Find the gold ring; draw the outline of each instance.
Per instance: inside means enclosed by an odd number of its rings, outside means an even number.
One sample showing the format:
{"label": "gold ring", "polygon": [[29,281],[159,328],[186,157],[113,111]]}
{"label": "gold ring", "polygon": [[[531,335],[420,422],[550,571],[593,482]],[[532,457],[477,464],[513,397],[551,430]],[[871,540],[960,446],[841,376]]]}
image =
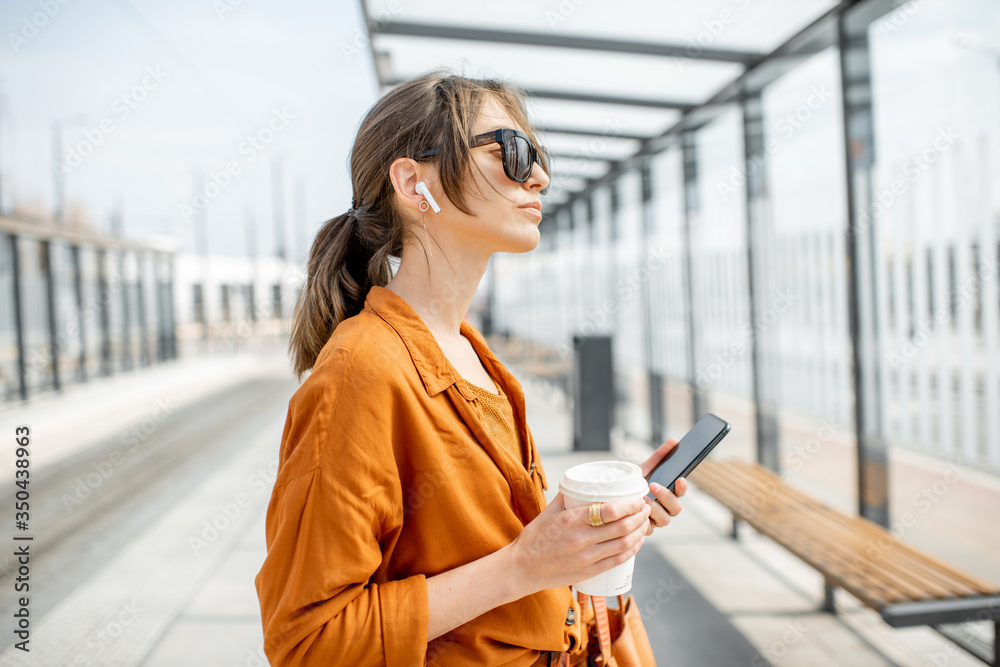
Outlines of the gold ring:
{"label": "gold ring", "polygon": [[592,526],[597,527],[604,525],[600,511],[602,503],[600,502],[594,502],[589,507],[589,519]]}

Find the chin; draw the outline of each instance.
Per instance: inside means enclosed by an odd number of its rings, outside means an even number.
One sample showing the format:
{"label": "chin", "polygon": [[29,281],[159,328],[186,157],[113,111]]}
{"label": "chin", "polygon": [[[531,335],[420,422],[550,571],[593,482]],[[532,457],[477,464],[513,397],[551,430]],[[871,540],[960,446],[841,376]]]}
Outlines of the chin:
{"label": "chin", "polygon": [[519,237],[514,244],[517,247],[506,252],[523,253],[532,251],[540,244],[540,232],[537,225]]}

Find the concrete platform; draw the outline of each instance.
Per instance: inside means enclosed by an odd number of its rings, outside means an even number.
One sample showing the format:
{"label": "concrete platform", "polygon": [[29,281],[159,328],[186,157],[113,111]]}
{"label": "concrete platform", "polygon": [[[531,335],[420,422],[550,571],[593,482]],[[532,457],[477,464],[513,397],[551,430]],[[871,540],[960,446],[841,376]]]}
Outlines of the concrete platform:
{"label": "concrete platform", "polygon": [[[249,667],[266,665],[254,578],[265,556],[264,519],[282,427],[287,397],[294,389],[281,348],[267,353],[191,364],[187,390],[181,374],[149,389],[154,374],[126,377],[107,395],[79,395],[87,410],[67,396],[67,403],[90,423],[99,423],[102,412],[115,422],[100,435],[113,438],[147,415],[141,407],[158,394],[177,396],[177,415],[207,400],[206,393],[231,392],[258,380],[275,410],[262,416],[251,437],[240,436],[239,447],[141,526],[130,528],[119,549],[76,580],[62,579],[63,595],[34,620],[31,655],[7,648],[0,655],[0,665],[82,664],[157,667]],[[837,616],[819,612],[823,584],[816,572],[749,528],[738,544],[729,538],[729,514],[694,486],[684,501],[685,510],[667,527],[657,530],[639,553],[633,590],[661,664],[724,665],[982,665],[929,628],[893,630],[849,595],[839,595]],[[641,462],[651,449],[616,430],[613,453],[571,452],[571,415],[567,399],[556,391],[515,371],[526,389],[529,422],[540,449],[553,497],[563,470],[580,462],[611,457]],[[931,535],[935,525],[955,521],[971,508],[996,507],[1000,494],[976,478],[976,493],[966,496],[959,486],[920,525]],[[973,564],[993,546],[994,534],[968,534],[953,526],[961,538],[950,545],[965,564]],[[61,405],[54,399],[31,418],[42,421]],[[225,528],[206,535],[204,526],[226,516]],[[88,536],[95,543],[110,538],[113,525]],[[86,452],[93,443],[77,437],[74,450]],[[63,416],[60,428],[72,434],[72,420]],[[239,498],[240,510],[230,517],[226,510]],[[16,420],[16,410],[8,407],[0,417]],[[974,572],[988,577],[994,561]],[[47,466],[56,471],[61,459],[53,455]],[[169,423],[156,432],[163,437],[174,424]],[[919,477],[902,484],[921,484]],[[206,388],[210,375],[217,384]],[[734,438],[733,447],[746,447]]]}

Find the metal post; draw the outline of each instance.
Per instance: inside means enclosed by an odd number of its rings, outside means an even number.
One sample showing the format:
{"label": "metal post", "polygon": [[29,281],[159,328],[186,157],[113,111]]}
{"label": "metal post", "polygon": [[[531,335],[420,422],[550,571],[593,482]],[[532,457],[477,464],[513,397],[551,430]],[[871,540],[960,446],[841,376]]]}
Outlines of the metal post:
{"label": "metal post", "polygon": [[69,170],[68,165],[63,163],[63,132],[66,127],[80,124],[86,120],[86,114],[76,114],[53,119],[51,128],[52,138],[53,206],[52,204],[53,218],[58,226],[65,223],[65,178]]}
{"label": "metal post", "polygon": [[[613,350],[615,339],[620,329],[622,304],[618,302],[617,295],[618,272],[617,249],[619,234],[618,224],[620,207],[621,205],[618,180],[614,180],[608,185],[610,204],[610,216],[608,222],[608,242],[610,289],[610,298],[615,305],[609,324],[611,341]],[[612,394],[612,424],[627,423],[623,420],[618,419],[618,390]],[[611,375],[613,379],[616,371],[612,365]]]}
{"label": "metal post", "polygon": [[592,192],[585,200],[587,204],[587,219],[589,223],[589,241],[592,245],[596,245],[599,241],[598,226],[595,217],[595,194]]}
{"label": "metal post", "polygon": [[277,156],[271,160],[272,193],[273,219],[274,223],[276,247],[275,254],[281,259],[287,261],[286,239],[284,209],[284,182],[281,157]]}
{"label": "metal post", "polygon": [[[574,251],[572,245],[572,233],[573,223],[572,206],[557,211],[556,217],[557,231],[555,235],[558,245],[556,252],[559,252],[563,262],[562,266],[557,265],[557,269],[561,275],[556,279],[559,286],[563,285],[565,276],[569,271],[566,266],[567,257],[571,258]],[[560,317],[557,331],[571,341],[575,324],[572,319],[575,309],[570,305],[571,301],[575,301],[575,296],[563,294],[561,302],[557,306]],[[571,288],[576,293],[575,286],[574,284]]]}
{"label": "metal post", "polygon": [[831,585],[828,580],[824,580],[824,600],[821,609],[822,611],[830,613],[835,613],[835,587]]}
{"label": "metal post", "polygon": [[1000,667],[1000,620],[994,620],[993,625],[994,633],[994,640],[993,644],[994,652],[993,667]]}
{"label": "metal post", "polygon": [[83,279],[80,253],[82,249],[77,245],[72,245],[71,250],[74,278],[74,288],[78,320],[80,350],[78,362],[78,380],[86,383],[87,377],[86,361],[87,357],[85,322],[83,300],[83,289],[82,285]]}
{"label": "metal post", "polygon": [[144,283],[143,278],[145,273],[146,253],[142,251],[138,251],[136,256],[137,264],[137,300],[138,320],[140,331],[140,365],[149,365],[151,362],[151,357],[148,338],[149,336],[148,324],[144,302]]}
{"label": "metal post", "polygon": [[153,267],[153,282],[155,290],[156,308],[157,356],[157,361],[161,362],[167,359],[167,355],[165,299],[165,284],[160,280],[161,275],[163,255],[159,253],[155,253],[152,257]]}
{"label": "metal post", "polygon": [[21,286],[20,263],[18,240],[17,235],[11,234],[9,237],[12,261],[12,280],[17,349],[17,364],[20,396],[22,400],[27,400],[28,396],[26,369],[24,318],[21,295]]}
{"label": "metal post", "polygon": [[[617,254],[618,228],[618,220],[620,205],[620,200],[618,180],[609,183],[610,207],[608,248],[610,261],[609,274],[611,281],[611,299],[615,299],[618,276]],[[616,304],[611,324],[611,332],[613,338],[619,327],[621,304]]]}
{"label": "metal post", "polygon": [[[779,453],[779,432],[776,400],[772,394],[773,384],[764,382],[762,376],[765,370],[763,336],[773,339],[773,334],[764,333],[756,326],[758,319],[758,301],[761,297],[762,280],[757,267],[755,246],[763,242],[768,193],[767,167],[763,125],[762,99],[759,92],[748,94],[744,92],[742,99],[744,144],[745,148],[746,196],[747,275],[749,307],[749,318],[751,325],[751,352],[752,386],[755,416],[757,459],[762,465],[776,472],[780,472]],[[759,163],[752,168],[755,160]]]}
{"label": "metal post", "polygon": [[[209,267],[209,257],[207,223],[207,215],[206,210],[203,206],[197,213],[198,240],[199,250],[202,256],[201,281],[201,310],[202,340],[207,341],[209,337],[208,317]],[[199,173],[196,181],[199,185],[199,192],[204,192],[205,184],[204,176]]]}
{"label": "metal post", "polygon": [[695,135],[690,132],[683,132],[681,137],[684,179],[684,209],[683,242],[685,285],[685,306],[688,335],[688,366],[689,386],[692,398],[692,423],[696,422],[707,410],[707,401],[703,391],[697,384],[697,321],[693,280],[691,231],[692,219],[700,208],[697,190],[697,161]]}
{"label": "metal post", "polygon": [[57,330],[55,299],[55,288],[52,263],[51,241],[41,241],[44,261],[43,273],[46,281],[47,305],[47,316],[49,332],[49,344],[51,353],[52,377],[53,388],[57,391],[61,389],[59,370],[59,354],[57,338]]}
{"label": "metal post", "polygon": [[174,293],[174,255],[167,255],[168,280],[167,285],[167,316],[168,326],[169,358],[174,359],[178,357],[176,330],[176,323]]}
{"label": "metal post", "polygon": [[852,361],[855,425],[857,443],[858,499],[859,514],[885,527],[889,524],[887,445],[883,439],[879,416],[878,366],[876,362],[875,339],[879,328],[874,276],[872,271],[874,226],[871,216],[872,188],[871,167],[874,162],[873,115],[871,104],[871,78],[867,20],[851,20],[845,12],[838,15],[838,33],[843,111],[848,225],[846,238],[849,266],[849,322],[852,345]]}
{"label": "metal post", "polygon": [[645,266],[648,255],[650,232],[655,228],[655,215],[653,197],[652,171],[650,163],[647,159],[641,169],[642,199],[643,208],[642,241],[639,255],[640,267],[645,267],[647,278],[641,283],[642,301],[643,340],[648,391],[650,420],[650,445],[657,448],[666,440],[665,410],[663,392],[663,377],[655,370],[652,312],[651,277],[649,268]]}
{"label": "metal post", "polygon": [[125,251],[123,249],[119,256],[119,277],[122,288],[122,332],[123,336],[122,349],[122,362],[124,370],[129,370],[133,368],[132,351],[132,346],[130,326],[130,314],[128,294],[130,287],[125,274]]}
{"label": "metal post", "polygon": [[[258,277],[258,264],[256,236],[256,225],[252,208],[246,206],[244,213],[244,223],[246,239],[246,253],[251,262],[252,268],[248,292],[249,321],[255,324],[258,320],[255,299],[255,288]],[[308,252],[306,259],[308,263]]]}
{"label": "metal post", "polygon": [[564,236],[568,241],[566,245],[568,251],[565,258],[572,268],[571,293],[566,301],[571,305],[571,314],[569,318],[570,325],[566,332],[567,338],[571,341],[576,329],[580,328],[583,323],[579,318],[579,313],[583,313],[585,300],[582,288],[581,274],[576,272],[580,266],[579,257],[580,249],[578,241],[579,230],[583,224],[576,203],[572,202],[565,209],[565,217],[567,221]]}
{"label": "metal post", "polygon": [[102,337],[101,344],[101,376],[108,376],[112,374],[111,346],[110,333],[110,295],[107,283],[106,268],[107,256],[104,248],[97,251],[98,263],[98,282],[100,310],[101,333]]}
{"label": "metal post", "polygon": [[61,163],[63,155],[62,144],[62,124],[60,120],[55,120],[52,124],[53,196],[53,219],[59,224],[64,222],[64,206],[65,170]]}
{"label": "metal post", "polygon": [[299,176],[295,179],[294,194],[294,217],[295,221],[292,232],[293,242],[293,248],[289,255],[290,261],[297,262],[301,259],[304,263],[308,262],[307,232],[306,223],[307,217],[306,206],[305,183],[303,177]]}
{"label": "metal post", "polygon": [[492,336],[494,333],[496,305],[496,289],[495,254],[489,258],[487,270],[488,271],[486,308],[483,314],[483,320],[481,323],[483,336]]}

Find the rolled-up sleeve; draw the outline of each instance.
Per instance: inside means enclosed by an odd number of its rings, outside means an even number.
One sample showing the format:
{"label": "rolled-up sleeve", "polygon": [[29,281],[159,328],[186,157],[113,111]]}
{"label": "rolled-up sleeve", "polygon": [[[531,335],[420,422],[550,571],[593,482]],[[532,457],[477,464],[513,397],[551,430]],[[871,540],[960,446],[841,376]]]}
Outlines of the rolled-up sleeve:
{"label": "rolled-up sleeve", "polygon": [[272,666],[425,665],[429,616],[426,576],[422,573],[391,581],[380,569],[385,555],[383,551],[402,527],[401,484],[391,444],[391,428],[382,412],[392,397],[375,389],[361,374],[305,385],[291,403],[283,437],[283,459],[267,510],[266,525],[267,556],[255,580],[261,608],[265,652]]}
{"label": "rolled-up sleeve", "polygon": [[268,554],[256,580],[262,614],[266,654],[272,666],[311,665],[424,665],[427,645],[428,607],[426,577],[422,574],[380,584],[367,582],[382,562],[373,509],[363,496],[357,495],[319,467],[275,488],[268,510],[267,530]]}

